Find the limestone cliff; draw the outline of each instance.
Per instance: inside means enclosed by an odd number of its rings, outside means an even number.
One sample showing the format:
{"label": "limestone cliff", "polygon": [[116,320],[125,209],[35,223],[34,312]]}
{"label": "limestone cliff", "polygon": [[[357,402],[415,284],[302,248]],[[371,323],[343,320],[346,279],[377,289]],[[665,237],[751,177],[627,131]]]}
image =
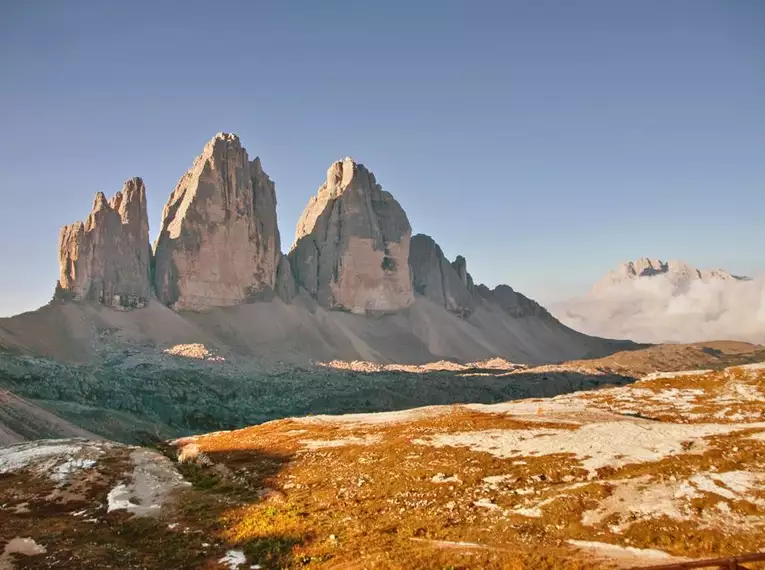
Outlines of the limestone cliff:
{"label": "limestone cliff", "polygon": [[311,198],[298,223],[295,241],[290,253],[291,265],[296,281],[325,307],[348,310],[355,313],[389,312],[408,307],[414,301],[408,262],[411,230],[407,216],[397,201],[377,183],[373,174],[349,157],[333,164],[328,171],[326,181],[321,187],[317,195]]}
{"label": "limestone cliff", "polygon": [[92,300],[117,308],[134,308],[144,306],[152,295],[150,281],[151,251],[149,244],[149,226],[146,207],[146,196],[144,182],[139,178],[126,181],[122,189],[109,202],[101,191],[96,195],[91,213],[84,222],[77,222],[61,229],[59,240],[60,277],[57,286],[57,296],[72,298],[76,300]]}
{"label": "limestone cliff", "polygon": [[441,305],[451,312],[466,318],[472,311],[473,302],[468,285],[468,277],[465,258],[459,255],[454,263],[450,263],[444,255],[440,247],[431,237],[423,234],[416,234],[411,240],[409,263],[412,274],[414,290]]}
{"label": "limestone cliff", "polygon": [[253,300],[273,293],[281,252],[276,216],[276,201],[274,184],[265,173],[258,158],[250,162],[246,151],[235,134],[218,133],[206,146],[191,168],[181,179],[169,199],[163,211],[161,232],[155,245],[155,288],[160,301],[173,308],[197,310],[217,306],[230,306]]}

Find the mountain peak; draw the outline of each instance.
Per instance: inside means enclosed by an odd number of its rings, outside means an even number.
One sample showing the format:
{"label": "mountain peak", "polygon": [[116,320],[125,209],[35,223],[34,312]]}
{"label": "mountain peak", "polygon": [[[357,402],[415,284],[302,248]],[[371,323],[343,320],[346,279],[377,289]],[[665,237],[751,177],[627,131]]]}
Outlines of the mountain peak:
{"label": "mountain peak", "polygon": [[671,260],[666,262],[657,258],[642,257],[635,260],[629,261],[621,264],[607,274],[593,286],[592,291],[599,292],[627,282],[664,275],[677,287],[687,287],[692,281],[699,280],[706,282],[721,280],[729,281],[734,280],[748,280],[748,278],[736,276],[722,269],[700,270],[688,263],[680,260]]}

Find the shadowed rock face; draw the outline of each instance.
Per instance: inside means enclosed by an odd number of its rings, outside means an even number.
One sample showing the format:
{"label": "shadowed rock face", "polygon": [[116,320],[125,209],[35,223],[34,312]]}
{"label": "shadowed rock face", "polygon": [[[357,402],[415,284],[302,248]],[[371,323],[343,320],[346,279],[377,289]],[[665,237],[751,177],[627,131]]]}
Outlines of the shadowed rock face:
{"label": "shadowed rock face", "polygon": [[411,238],[411,244],[409,262],[412,274],[414,288],[417,293],[425,296],[444,307],[448,310],[463,317],[467,317],[472,312],[473,304],[470,289],[472,289],[472,280],[466,270],[466,262],[464,257],[458,256],[453,264],[447,260],[438,244],[429,236],[422,234],[417,234]]}
{"label": "shadowed rock face", "polygon": [[236,305],[271,293],[274,289],[281,252],[276,216],[276,201],[274,184],[263,170],[258,158],[250,162],[246,151],[235,134],[218,133],[205,147],[191,169],[182,177],[164,208],[161,232],[155,245],[155,289],[160,300],[172,308],[199,310],[207,307]]}
{"label": "shadowed rock face", "polygon": [[149,244],[149,226],[146,208],[145,186],[141,178],[134,178],[126,182],[121,190],[109,202],[101,191],[96,196],[92,210],[86,220],[62,228],[59,239],[60,278],[57,287],[57,295],[70,297],[79,300],[92,300],[119,308],[133,308],[145,305],[151,295],[150,275],[151,251]]}
{"label": "shadowed rock face", "polygon": [[295,242],[290,253],[291,266],[296,280],[324,307],[348,310],[355,313],[382,312],[395,311],[412,305],[413,295],[408,262],[411,230],[407,216],[396,200],[377,183],[374,176],[363,166],[348,158],[333,164],[328,171],[326,180],[315,197],[311,198],[298,223]]}
{"label": "shadowed rock face", "polygon": [[471,276],[467,271],[466,261],[463,256],[457,256],[454,262],[449,262],[436,242],[427,235],[417,234],[411,238],[410,256],[409,260],[415,292],[430,299],[463,318],[469,317],[479,303],[486,302],[499,307],[506,313],[514,318],[529,317],[537,317],[548,320],[554,319],[542,306],[506,285],[499,285],[492,290],[482,284],[475,285]]}
{"label": "shadowed rock face", "polygon": [[510,287],[506,285],[499,285],[491,290],[483,284],[479,284],[476,288],[477,294],[484,299],[500,306],[509,315],[517,318],[526,317],[537,317],[542,319],[555,320],[547,310],[535,301],[522,294],[515,291]]}
{"label": "shadowed rock face", "polygon": [[288,256],[282,254],[280,260],[277,272],[276,289],[276,294],[284,301],[288,303],[297,295],[297,290]]}

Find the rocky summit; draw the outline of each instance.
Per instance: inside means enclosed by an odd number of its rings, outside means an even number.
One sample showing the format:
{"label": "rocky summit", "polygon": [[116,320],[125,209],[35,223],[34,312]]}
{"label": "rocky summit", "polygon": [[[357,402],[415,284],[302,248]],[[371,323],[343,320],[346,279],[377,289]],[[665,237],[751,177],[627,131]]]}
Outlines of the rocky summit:
{"label": "rocky summit", "polygon": [[311,198],[298,223],[294,245],[289,255],[296,280],[324,307],[364,314],[370,312],[391,312],[410,306],[414,301],[408,261],[410,244],[411,228],[405,212],[389,192],[383,191],[371,172],[350,158],[346,158],[333,164],[328,170],[326,182],[321,186],[317,195]]}
{"label": "rocky summit", "polygon": [[92,209],[85,222],[77,222],[61,229],[59,240],[60,275],[57,287],[57,296],[96,301],[118,308],[142,307],[151,295],[150,274],[151,255],[145,186],[141,178],[134,178],[125,182],[123,189],[108,202],[102,191],[96,194]]}
{"label": "rocky summit", "polygon": [[218,133],[206,146],[191,168],[181,179],[169,199],[163,211],[161,232],[155,245],[155,283],[157,296],[164,303],[177,309],[202,309],[207,307],[235,305],[273,291],[281,254],[279,233],[276,218],[276,201],[274,185],[264,171],[258,158],[250,162],[246,151],[235,134]]}

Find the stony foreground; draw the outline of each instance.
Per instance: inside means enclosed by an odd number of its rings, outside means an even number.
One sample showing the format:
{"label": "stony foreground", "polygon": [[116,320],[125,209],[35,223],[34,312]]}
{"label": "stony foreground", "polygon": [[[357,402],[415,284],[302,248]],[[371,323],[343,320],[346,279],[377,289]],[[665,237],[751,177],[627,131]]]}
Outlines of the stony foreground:
{"label": "stony foreground", "polygon": [[439,406],[399,412],[279,420],[251,428],[180,439],[160,451],[78,439],[24,443],[0,451],[0,568],[562,568],[620,568],[765,550],[765,365],[754,364],[722,370],[650,375],[631,385],[556,397],[489,405]]}

